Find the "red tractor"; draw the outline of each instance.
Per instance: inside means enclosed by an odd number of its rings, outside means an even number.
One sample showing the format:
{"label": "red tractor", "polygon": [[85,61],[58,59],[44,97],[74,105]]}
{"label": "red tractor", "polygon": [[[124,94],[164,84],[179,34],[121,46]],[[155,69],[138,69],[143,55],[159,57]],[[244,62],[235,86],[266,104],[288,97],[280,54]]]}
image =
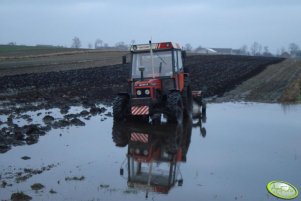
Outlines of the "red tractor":
{"label": "red tractor", "polygon": [[114,121],[122,121],[131,117],[146,120],[158,118],[162,113],[166,117],[168,122],[181,123],[184,115],[190,116],[192,108],[192,95],[189,74],[183,64],[184,55],[179,45],[171,42],[153,43],[150,40],[149,44],[136,45],[132,45],[130,49],[131,50],[132,66],[130,75],[128,92],[124,93],[119,93],[113,102],[113,113]]}

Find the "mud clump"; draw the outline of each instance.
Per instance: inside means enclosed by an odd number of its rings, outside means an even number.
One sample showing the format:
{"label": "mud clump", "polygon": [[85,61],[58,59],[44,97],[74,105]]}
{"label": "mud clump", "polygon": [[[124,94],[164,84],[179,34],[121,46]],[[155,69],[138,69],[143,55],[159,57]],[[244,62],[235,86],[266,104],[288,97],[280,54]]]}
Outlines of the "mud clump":
{"label": "mud clump", "polygon": [[38,126],[40,125],[32,124],[31,125],[27,125],[23,126],[23,128],[25,131],[26,135],[30,136],[33,135],[43,135],[47,133],[42,129]]}
{"label": "mud clump", "polygon": [[61,108],[60,109],[60,113],[63,114],[67,114],[70,108],[71,107],[66,105]]}
{"label": "mud clump", "polygon": [[[99,115],[104,113],[107,109],[104,107],[99,107],[94,104],[89,106],[91,107],[85,109],[80,112],[73,114],[65,114],[62,119],[59,118],[57,119],[51,115],[50,116],[51,112],[46,112],[46,113],[42,120],[45,126],[38,124],[29,124],[22,126],[17,125],[14,121],[20,122],[20,119],[27,120],[32,118],[27,114],[11,114],[7,116],[7,121],[3,123],[4,125],[0,130],[0,153],[4,153],[8,151],[11,147],[11,145],[17,146],[18,145],[28,144],[29,145],[37,143],[39,139],[39,136],[42,136],[52,129],[61,129],[66,127],[75,126],[85,126],[86,124],[81,118],[88,120],[93,116]],[[39,116],[43,113],[40,112],[35,115]],[[65,107],[69,112],[69,105]]]}
{"label": "mud clump", "polygon": [[15,173],[11,173],[10,177],[15,178],[15,182],[18,183],[23,182],[35,175],[43,173],[44,171],[48,171],[57,166],[58,165],[52,164],[51,165],[45,166],[39,169],[36,169],[24,168],[23,171],[22,171]]}
{"label": "mud clump", "polygon": [[74,118],[69,122],[73,125],[78,126],[85,126],[85,123],[79,119],[78,118]]}
{"label": "mud clump", "polygon": [[5,180],[3,180],[0,185],[1,188],[5,188],[8,184]]}
{"label": "mud clump", "polygon": [[32,200],[32,196],[31,198],[30,196],[25,194],[26,193],[20,192],[16,192],[18,193],[13,193],[11,196],[11,201],[27,201]]}
{"label": "mud clump", "polygon": [[57,192],[55,190],[51,189],[49,192],[51,194],[56,194]]}
{"label": "mud clump", "polygon": [[25,125],[21,127],[19,125],[15,124],[11,124],[6,126],[1,129],[0,130],[0,153],[4,153],[8,151],[11,147],[11,145],[22,145],[26,143],[29,144],[33,144],[37,142],[39,138],[39,136],[44,135],[51,129],[49,126],[42,126],[38,124]]}
{"label": "mud clump", "polygon": [[93,115],[95,115],[100,114],[105,112],[106,110],[104,107],[100,108],[98,108],[94,106],[95,107],[91,107],[90,109],[90,113]]}
{"label": "mud clump", "polygon": [[23,156],[22,158],[21,156],[21,159],[26,160],[32,159],[31,158],[27,156]]}
{"label": "mud clump", "polygon": [[6,144],[4,144],[0,142],[0,153],[4,153],[8,151],[9,149],[10,151],[11,146],[10,146]]}
{"label": "mud clump", "polygon": [[76,177],[78,176],[75,176],[71,177],[67,177],[66,176],[65,181],[81,181],[85,179],[85,177],[84,176]]}
{"label": "mud clump", "polygon": [[52,128],[58,129],[56,128],[62,128],[66,127],[70,125],[70,122],[64,119],[62,120],[55,121],[52,125]]}
{"label": "mud clump", "polygon": [[80,115],[83,116],[88,116],[89,114],[90,113],[86,110],[84,110],[80,112]]}
{"label": "mud clump", "polygon": [[55,121],[54,117],[50,116],[51,115],[46,115],[45,117],[44,115],[43,121],[46,125],[49,124],[53,123],[54,119]]}
{"label": "mud clump", "polygon": [[40,190],[44,188],[44,187],[45,186],[40,183],[36,183],[32,185],[31,184],[31,189],[34,190]]}

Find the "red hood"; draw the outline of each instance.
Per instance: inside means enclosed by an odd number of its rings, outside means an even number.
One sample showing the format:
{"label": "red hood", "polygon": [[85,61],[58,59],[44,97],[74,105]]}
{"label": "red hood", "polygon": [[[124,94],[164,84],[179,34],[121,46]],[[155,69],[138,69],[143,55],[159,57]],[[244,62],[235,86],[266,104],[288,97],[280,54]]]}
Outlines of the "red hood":
{"label": "red hood", "polygon": [[155,86],[160,85],[160,80],[158,79],[147,79],[149,80],[137,81],[135,83],[135,87],[150,86]]}

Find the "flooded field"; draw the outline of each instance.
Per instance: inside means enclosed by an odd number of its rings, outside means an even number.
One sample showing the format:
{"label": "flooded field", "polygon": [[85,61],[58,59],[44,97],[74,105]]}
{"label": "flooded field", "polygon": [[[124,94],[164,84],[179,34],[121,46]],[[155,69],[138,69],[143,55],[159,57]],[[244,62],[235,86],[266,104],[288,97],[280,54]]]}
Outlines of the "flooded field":
{"label": "flooded field", "polygon": [[[85,126],[73,126],[60,129],[52,129],[45,136],[41,136],[36,144],[16,146],[5,153],[0,154],[0,200],[10,200],[12,194],[17,192],[26,194],[34,200],[128,200],[222,200],[278,200],[267,192],[266,187],[267,183],[273,180],[283,180],[291,183],[301,190],[301,123],[301,105],[285,106],[276,104],[236,103],[223,103],[219,104],[208,104],[207,111],[207,119],[187,121],[181,126],[163,124],[154,126],[140,124],[113,124],[112,117],[104,114],[92,116],[89,120],[79,117]],[[46,114],[50,111],[43,110],[29,113],[35,123],[43,121],[35,114],[40,113]],[[52,109],[52,116],[60,118],[60,109]],[[70,108],[69,113],[75,113],[82,110],[78,107]],[[6,116],[0,114],[0,119],[3,123]],[[19,121],[20,126],[25,122]],[[107,112],[112,110],[108,107]]]}

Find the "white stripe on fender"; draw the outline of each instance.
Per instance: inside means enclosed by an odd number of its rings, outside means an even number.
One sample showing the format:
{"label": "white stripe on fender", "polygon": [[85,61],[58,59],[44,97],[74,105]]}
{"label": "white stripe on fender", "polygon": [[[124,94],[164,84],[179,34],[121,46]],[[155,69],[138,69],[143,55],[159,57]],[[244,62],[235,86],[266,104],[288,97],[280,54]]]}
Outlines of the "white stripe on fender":
{"label": "white stripe on fender", "polygon": [[131,110],[132,115],[148,115],[149,113],[149,107],[147,106],[133,106],[132,105]]}
{"label": "white stripe on fender", "polygon": [[148,135],[146,134],[141,133],[137,133],[133,132],[132,134],[131,132],[131,139],[129,140],[134,141],[136,141],[146,143],[148,143]]}
{"label": "white stripe on fender", "polygon": [[137,107],[132,107],[132,113],[136,113],[139,108]]}

